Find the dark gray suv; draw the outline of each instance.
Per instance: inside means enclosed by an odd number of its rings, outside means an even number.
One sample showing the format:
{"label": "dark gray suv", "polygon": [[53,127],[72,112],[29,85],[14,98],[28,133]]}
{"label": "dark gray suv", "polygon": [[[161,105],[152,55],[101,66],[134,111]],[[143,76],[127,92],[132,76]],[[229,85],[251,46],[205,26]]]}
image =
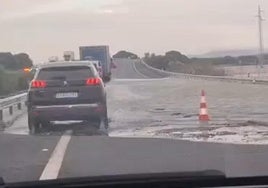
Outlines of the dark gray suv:
{"label": "dark gray suv", "polygon": [[49,128],[51,125],[50,121],[63,121],[74,120],[96,122],[94,125],[98,128],[103,125],[106,130],[108,127],[107,107],[106,98],[106,94],[104,84],[97,71],[92,63],[78,62],[54,62],[39,67],[30,85],[28,93],[28,124],[30,133],[34,134]]}

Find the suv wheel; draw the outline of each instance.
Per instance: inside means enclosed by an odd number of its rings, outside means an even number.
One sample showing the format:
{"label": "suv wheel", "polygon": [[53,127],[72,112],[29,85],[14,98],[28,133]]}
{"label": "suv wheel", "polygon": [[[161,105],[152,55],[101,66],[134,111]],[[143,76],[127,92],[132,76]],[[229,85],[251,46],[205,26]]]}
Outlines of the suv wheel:
{"label": "suv wheel", "polygon": [[109,121],[107,116],[106,116],[103,121],[104,121],[104,126],[107,130],[109,127]]}
{"label": "suv wheel", "polygon": [[41,130],[40,126],[40,123],[37,119],[33,118],[32,119],[29,115],[28,118],[28,126],[30,134],[34,135],[40,133],[40,128]]}
{"label": "suv wheel", "polygon": [[41,126],[42,130],[46,131],[50,131],[51,127],[51,125],[49,121],[47,121],[43,120],[42,122],[41,120]]}

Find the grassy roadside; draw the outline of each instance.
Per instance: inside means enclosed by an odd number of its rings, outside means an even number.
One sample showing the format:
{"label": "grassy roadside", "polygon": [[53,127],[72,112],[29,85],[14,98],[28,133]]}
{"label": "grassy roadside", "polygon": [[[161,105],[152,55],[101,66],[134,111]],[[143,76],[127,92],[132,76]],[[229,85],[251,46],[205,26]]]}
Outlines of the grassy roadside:
{"label": "grassy roadside", "polygon": [[202,63],[204,64],[196,63],[189,63],[185,64],[181,63],[176,63],[172,62],[168,64],[167,70],[173,72],[183,73],[196,75],[200,75],[217,76],[225,76],[225,72],[223,68],[219,67],[216,66],[210,63]]}

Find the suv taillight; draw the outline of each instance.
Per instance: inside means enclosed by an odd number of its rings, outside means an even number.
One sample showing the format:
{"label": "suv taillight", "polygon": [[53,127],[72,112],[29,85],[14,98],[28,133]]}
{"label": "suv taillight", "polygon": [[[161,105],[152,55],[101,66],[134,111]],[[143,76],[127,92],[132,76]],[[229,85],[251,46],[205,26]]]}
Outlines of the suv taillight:
{"label": "suv taillight", "polygon": [[31,87],[34,88],[45,88],[47,84],[45,81],[41,80],[33,80],[31,83]]}
{"label": "suv taillight", "polygon": [[99,85],[101,83],[101,79],[99,78],[88,78],[86,81],[86,85]]}

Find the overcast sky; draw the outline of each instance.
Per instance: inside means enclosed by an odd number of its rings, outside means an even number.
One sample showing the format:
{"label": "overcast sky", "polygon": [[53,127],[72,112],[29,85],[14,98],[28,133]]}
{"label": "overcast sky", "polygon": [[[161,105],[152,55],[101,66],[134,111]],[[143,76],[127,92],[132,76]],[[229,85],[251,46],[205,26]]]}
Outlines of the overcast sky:
{"label": "overcast sky", "polygon": [[[145,52],[163,53],[168,50],[177,50],[187,54],[200,54],[214,50],[242,49],[257,48],[258,42],[257,18],[256,18],[258,3],[265,9],[264,18],[268,9],[268,0],[149,0],[0,0],[0,51],[10,51],[14,53],[25,52],[29,54],[35,62],[46,61],[48,57],[56,55],[62,57],[63,51],[70,50],[75,51],[78,56],[78,47],[81,45],[99,45],[106,44],[110,46],[112,54],[121,49],[129,50],[141,55]],[[268,47],[268,21],[264,22],[264,44]]]}

